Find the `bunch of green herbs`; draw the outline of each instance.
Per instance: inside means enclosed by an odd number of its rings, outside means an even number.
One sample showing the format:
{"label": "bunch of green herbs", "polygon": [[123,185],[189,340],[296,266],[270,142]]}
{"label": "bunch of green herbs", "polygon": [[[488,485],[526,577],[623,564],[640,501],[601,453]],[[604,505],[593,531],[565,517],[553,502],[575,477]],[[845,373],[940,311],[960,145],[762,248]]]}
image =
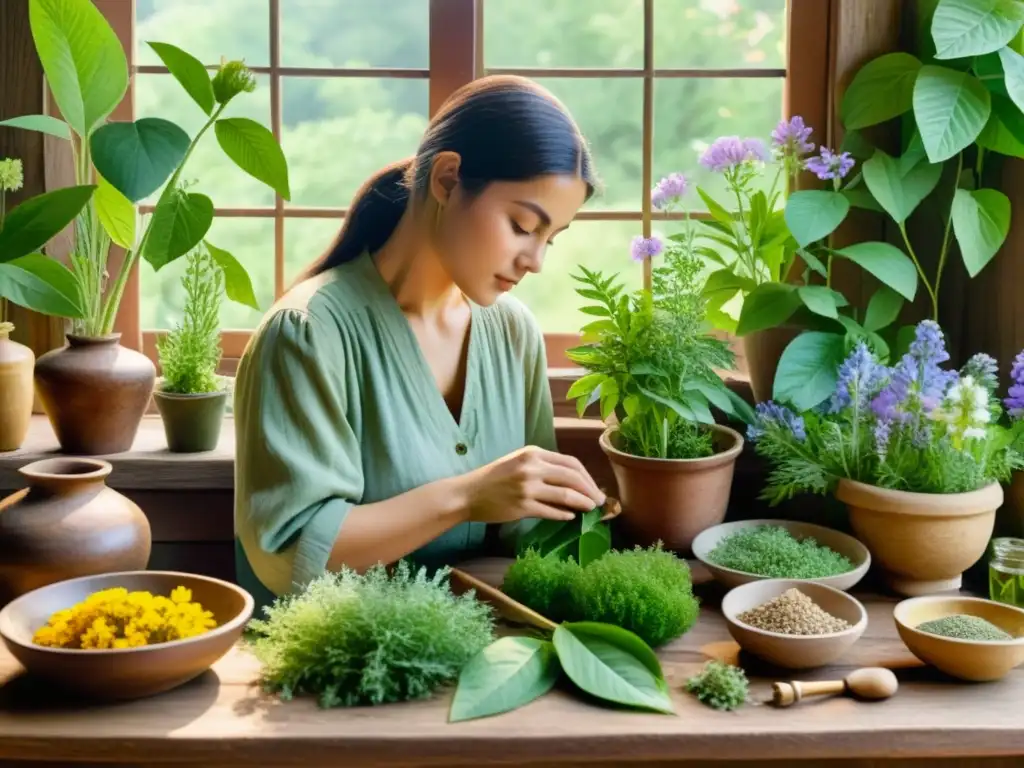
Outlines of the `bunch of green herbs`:
{"label": "bunch of green herbs", "polygon": [[703,703],[713,708],[725,711],[735,710],[744,704],[748,698],[749,682],[743,669],[715,660],[706,663],[701,672],[689,679],[686,685],[687,691],[693,694]]}
{"label": "bunch of green herbs", "polygon": [[781,526],[762,525],[739,530],[722,538],[707,555],[708,561],[719,566],[771,578],[810,579],[832,576],[848,572],[854,568],[854,564],[844,556],[810,538],[797,539]]}

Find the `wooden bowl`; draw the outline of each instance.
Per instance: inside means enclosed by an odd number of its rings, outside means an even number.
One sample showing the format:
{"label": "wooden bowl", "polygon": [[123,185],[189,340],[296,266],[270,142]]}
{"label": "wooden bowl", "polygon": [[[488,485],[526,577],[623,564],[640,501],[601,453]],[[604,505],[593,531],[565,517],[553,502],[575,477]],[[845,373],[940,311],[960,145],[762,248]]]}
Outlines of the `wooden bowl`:
{"label": "wooden bowl", "polygon": [[[824,666],[836,660],[861,637],[867,627],[868,619],[866,610],[860,602],[845,592],[823,584],[799,580],[770,579],[750,582],[733,589],[724,596],[721,607],[730,634],[743,650],[776,666],[789,669],[804,669]],[[815,602],[820,608],[852,625],[846,630],[822,635],[802,636],[765,631],[739,621],[738,616],[777,597],[795,586]]]}
{"label": "wooden bowl", "polygon": [[[896,605],[893,615],[899,635],[909,650],[922,661],[951,676],[970,681],[990,681],[1000,679],[1024,661],[1024,609],[986,599],[960,596],[932,595],[906,599]],[[915,629],[922,623],[956,614],[965,614],[983,618],[1014,636],[1013,640],[999,641],[965,640],[940,636]]]}
{"label": "wooden bowl", "polygon": [[[231,583],[195,574],[158,571],[126,571],[77,578],[54,583],[29,592],[6,605],[0,612],[0,634],[6,646],[30,674],[76,694],[99,700],[128,700],[154,695],[176,687],[200,675],[232,648],[239,638],[254,609],[254,600],[248,592]],[[90,650],[43,647],[31,642],[35,631],[46,623],[54,612],[69,608],[99,590],[119,587],[167,596],[179,585],[192,590],[192,599],[213,613],[217,626],[206,633],[192,638],[136,648]]]}
{"label": "wooden bowl", "polygon": [[819,578],[793,580],[805,583],[810,582],[822,584],[845,591],[857,584],[867,572],[871,564],[871,556],[867,547],[854,537],[833,529],[808,523],[783,520],[752,520],[720,524],[704,531],[696,537],[692,545],[693,554],[711,573],[715,579],[730,588],[756,581],[762,581],[772,578],[717,565],[707,558],[722,539],[741,530],[761,526],[775,526],[785,529],[795,538],[799,540],[810,538],[848,558],[854,566],[853,570],[838,575]]}

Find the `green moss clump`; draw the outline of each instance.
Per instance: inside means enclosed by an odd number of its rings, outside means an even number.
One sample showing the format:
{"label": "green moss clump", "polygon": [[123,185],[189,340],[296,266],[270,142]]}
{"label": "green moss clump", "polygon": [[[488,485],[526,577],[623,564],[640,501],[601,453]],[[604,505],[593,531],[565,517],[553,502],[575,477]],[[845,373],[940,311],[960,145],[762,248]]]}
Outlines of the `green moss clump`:
{"label": "green moss clump", "polygon": [[545,557],[533,549],[529,549],[515,560],[506,573],[501,590],[515,600],[526,605],[556,623],[571,620],[570,587],[581,568],[574,559],[563,560],[552,557]]}
{"label": "green moss clump", "polygon": [[708,661],[699,674],[689,679],[686,686],[688,692],[692,693],[705,704],[719,710],[727,711],[738,709],[748,698],[749,684],[745,672],[741,668],[729,665],[719,661]]}
{"label": "green moss clump", "polygon": [[706,557],[711,563],[738,571],[774,578],[808,579],[832,576],[852,571],[855,566],[849,559],[811,538],[796,539],[786,529],[779,526],[763,525],[740,530],[723,538]]}

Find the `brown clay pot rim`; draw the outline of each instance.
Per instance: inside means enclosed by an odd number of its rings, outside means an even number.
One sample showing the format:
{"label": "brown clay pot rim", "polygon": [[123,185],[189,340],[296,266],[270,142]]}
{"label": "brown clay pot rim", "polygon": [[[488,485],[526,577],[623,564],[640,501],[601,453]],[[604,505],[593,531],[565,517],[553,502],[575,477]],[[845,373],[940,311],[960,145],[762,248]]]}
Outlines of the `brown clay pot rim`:
{"label": "brown clay pot rim", "polygon": [[[100,459],[72,457],[55,457],[35,461],[19,468],[17,472],[30,480],[40,481],[65,479],[71,481],[96,480],[103,479],[111,474],[112,466],[109,462]],[[76,469],[85,471],[75,471]]]}
{"label": "brown clay pot rim", "polygon": [[723,600],[731,594],[747,589],[764,589],[765,585],[776,585],[780,587],[779,595],[791,588],[814,590],[818,588],[838,593],[858,609],[859,617],[857,622],[846,629],[830,633],[811,635],[793,635],[764,630],[739,620],[738,616],[724,610],[722,615],[725,619],[755,634],[786,641],[795,644],[824,639],[832,639],[864,631],[868,623],[868,614],[864,604],[850,593],[823,583],[797,579],[763,579],[731,588]]}
{"label": "brown clay pot rim", "polygon": [[187,400],[214,399],[220,397],[226,397],[229,393],[225,390],[219,390],[214,392],[194,393],[187,394],[166,392],[155,388],[153,393],[154,397],[166,400]]}
{"label": "brown clay pot rim", "polygon": [[244,606],[235,618],[201,635],[148,646],[111,649],[86,649],[56,648],[20,642],[8,631],[9,617],[15,606],[24,601],[28,601],[40,592],[61,585],[82,581],[94,581],[98,575],[83,576],[58,582],[40,587],[13,600],[0,610],[0,633],[5,641],[36,652],[75,656],[110,656],[130,654],[141,654],[186,646],[232,632],[249,620],[254,610],[254,599],[250,593],[237,585],[216,578],[194,573],[171,571],[136,570],[105,573],[102,577],[163,576],[182,576],[227,588],[243,597]]}
{"label": "brown clay pot rim", "polygon": [[609,426],[600,436],[599,445],[610,459],[623,466],[632,466],[669,471],[701,471],[734,462],[743,449],[744,440],[741,434],[729,427],[719,424],[707,425],[711,430],[733,438],[733,445],[727,449],[707,457],[692,459],[666,459],[636,456],[625,452],[615,447],[610,439],[620,428],[616,425]]}
{"label": "brown clay pot rim", "polygon": [[118,343],[123,335],[119,332],[98,336],[91,336],[68,333],[64,336],[71,345],[87,345],[111,343]]}
{"label": "brown clay pot rim", "polygon": [[929,603],[961,602],[978,603],[990,603],[998,605],[1001,609],[1005,608],[1008,612],[1021,614],[1024,619],[1024,609],[1009,604],[978,597],[954,595],[923,595],[902,600],[893,608],[893,616],[894,622],[899,628],[932,640],[938,640],[970,646],[980,645],[987,647],[1006,647],[1024,645],[1024,635],[1005,640],[975,640],[947,637],[922,631],[906,622],[904,616],[909,608],[914,604]]}
{"label": "brown clay pot rim", "polygon": [[992,513],[1002,505],[1004,495],[1002,487],[997,481],[976,490],[962,493],[944,494],[922,493],[882,488],[850,479],[840,479],[835,494],[836,499],[850,506],[866,508],[878,512],[906,515],[916,515],[940,517],[967,517]]}

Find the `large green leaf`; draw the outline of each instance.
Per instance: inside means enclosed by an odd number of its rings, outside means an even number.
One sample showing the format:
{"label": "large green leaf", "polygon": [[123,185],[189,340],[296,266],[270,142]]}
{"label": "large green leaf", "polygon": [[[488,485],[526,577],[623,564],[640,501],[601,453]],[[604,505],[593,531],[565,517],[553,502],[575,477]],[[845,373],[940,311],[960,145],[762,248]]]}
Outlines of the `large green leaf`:
{"label": "large green leaf", "polygon": [[745,297],[738,324],[737,335],[742,336],[757,331],[775,327],[787,321],[802,303],[795,286],[783,283],[763,283]]}
{"label": "large green leaf", "polygon": [[71,223],[87,203],[97,187],[91,185],[60,188],[28,199],[9,212],[0,235],[0,264],[39,250]]}
{"label": "large green leaf", "polygon": [[998,54],[1004,71],[1004,82],[1007,93],[1019,110],[1024,110],[1024,56],[1007,47],[999,50]]}
{"label": "large green leaf", "polygon": [[210,76],[202,63],[190,54],[174,45],[158,42],[148,42],[149,46],[154,50],[171,73],[188,94],[207,115],[211,115],[216,104]]}
{"label": "large green leaf", "polygon": [[891,157],[882,150],[878,150],[872,158],[863,164],[862,171],[865,182],[873,197],[896,222],[902,224],[925,198],[935,189],[942,175],[942,165],[938,163],[934,164],[923,160],[904,173],[899,160]]}
{"label": "large green leaf", "polygon": [[953,156],[974,142],[986,124],[991,111],[991,94],[973,74],[938,66],[922,66],[915,85],[913,99],[914,114],[928,158],[933,163],[939,163]]}
{"label": "large green leaf", "polygon": [[178,190],[161,200],[154,211],[143,257],[157,270],[193,249],[202,241],[212,225],[214,208],[212,200],[205,195]]}
{"label": "large green leaf", "polygon": [[560,669],[554,645],[549,641],[533,637],[507,636],[499,639],[476,654],[461,671],[450,709],[449,723],[490,716],[514,710],[533,701],[551,690],[557,681]]}
{"label": "large green leaf", "polygon": [[838,317],[835,295],[830,288],[818,285],[807,285],[798,287],[797,292],[800,299],[807,308],[816,314],[833,319]]}
{"label": "large green leaf", "polygon": [[98,185],[94,198],[94,203],[99,221],[113,242],[128,250],[135,246],[136,225],[136,209],[130,201],[101,176],[98,180]]}
{"label": "large green leaf", "polygon": [[809,410],[823,402],[835,391],[838,367],[845,359],[845,342],[842,334],[807,331],[798,336],[786,347],[779,361],[772,394],[776,400],[790,403],[799,411]]}
{"label": "large green leaf", "polygon": [[911,109],[915,80],[921,67],[921,62],[911,54],[898,52],[883,55],[869,62],[859,70],[844,93],[841,105],[841,120],[845,129],[849,131],[877,124],[899,116]]}
{"label": "large green leaf", "polygon": [[225,292],[229,300],[254,309],[258,311],[260,307],[255,295],[251,279],[244,267],[231,253],[215,246],[207,240],[204,243],[212,258],[222,269],[225,280]]}
{"label": "large green leaf", "polygon": [[908,300],[913,301],[916,294],[918,278],[917,272],[912,260],[898,248],[886,242],[862,242],[847,247],[835,252],[839,255],[853,261]]}
{"label": "large green leaf", "polygon": [[82,318],[84,314],[81,304],[79,287],[74,274],[58,260],[34,252],[0,264],[0,296],[19,306],[44,314],[72,318]]}
{"label": "large green leaf", "polygon": [[1011,215],[1011,203],[1006,195],[994,189],[980,189],[972,191],[957,189],[954,196],[951,215],[953,228],[965,266],[971,277],[975,277],[986,266],[1002,245],[1009,231]]}
{"label": "large green leaf", "polygon": [[1008,96],[992,93],[992,111],[984,129],[976,140],[980,147],[1005,155],[1015,157],[1024,157],[1024,115]]}
{"label": "large green leaf", "polygon": [[850,205],[848,200],[839,192],[820,190],[809,190],[793,192],[787,200],[785,210],[785,220],[790,232],[800,247],[804,247],[831,234],[842,222],[848,213]]}
{"label": "large green leaf", "polygon": [[1000,49],[1013,39],[1024,23],[1024,6],[1017,0],[939,0],[932,21],[931,31],[936,50],[935,57],[939,59],[954,59],[984,54]]}
{"label": "large green leaf", "polygon": [[674,709],[660,665],[654,653],[639,637],[624,629],[611,625],[592,622],[562,623],[554,632],[553,641],[562,667],[573,683],[585,692],[600,699],[630,707],[674,715]]}
{"label": "large green leaf", "polygon": [[896,320],[904,304],[904,298],[887,286],[882,286],[872,296],[867,307],[864,320],[864,328],[868,331],[877,331],[888,326]]}
{"label": "large green leaf", "polygon": [[734,216],[711,196],[701,188],[697,186],[697,191],[712,217],[723,227],[727,233],[731,233],[731,228],[735,221]]}
{"label": "large green leaf", "polygon": [[98,172],[133,203],[143,199],[157,190],[174,172],[185,157],[191,141],[187,133],[175,124],[163,119],[150,117],[131,122],[110,123],[97,130],[92,139],[93,161]]}
{"label": "large green leaf", "polygon": [[121,43],[108,23],[93,3],[85,0],[29,0],[29,18],[33,40],[49,86],[64,119],[82,137],[88,136],[119,104],[128,88],[128,64]]}
{"label": "large green leaf", "polygon": [[216,121],[215,128],[217,139],[222,149],[235,164],[244,171],[273,189],[285,200],[290,200],[289,176],[287,164],[282,150],[270,130],[253,120],[246,118],[226,118]]}
{"label": "large green leaf", "polygon": [[25,115],[0,121],[0,126],[34,131],[49,134],[60,138],[69,140],[71,136],[70,128],[67,123],[55,117],[47,115]]}

